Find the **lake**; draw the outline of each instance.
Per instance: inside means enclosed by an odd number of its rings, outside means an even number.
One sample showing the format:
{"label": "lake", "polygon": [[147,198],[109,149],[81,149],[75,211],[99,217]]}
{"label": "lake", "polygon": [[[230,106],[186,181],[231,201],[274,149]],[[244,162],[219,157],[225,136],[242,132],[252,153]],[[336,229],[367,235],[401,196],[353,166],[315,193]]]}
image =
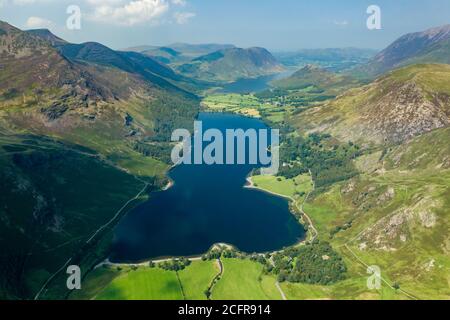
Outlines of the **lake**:
{"label": "lake", "polygon": [[[174,182],[174,186],[168,190],[153,194],[148,201],[138,206],[122,219],[115,230],[110,260],[114,262],[134,262],[161,257],[174,256],[190,256],[203,254],[215,243],[228,243],[245,252],[265,252],[277,250],[294,244],[304,238],[305,231],[289,210],[288,200],[257,190],[244,188],[247,175],[258,165],[179,165],[169,173]],[[263,121],[231,114],[201,113],[199,118],[203,123],[204,129],[215,128],[222,130],[240,128],[245,130],[250,128],[261,129],[267,128]]]}

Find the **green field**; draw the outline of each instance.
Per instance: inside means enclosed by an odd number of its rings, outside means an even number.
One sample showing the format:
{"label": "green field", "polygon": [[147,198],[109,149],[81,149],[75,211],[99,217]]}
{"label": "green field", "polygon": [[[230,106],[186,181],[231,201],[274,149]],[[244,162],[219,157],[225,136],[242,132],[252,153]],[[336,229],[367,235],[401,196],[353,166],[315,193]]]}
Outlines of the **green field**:
{"label": "green field", "polygon": [[[119,271],[117,267],[101,267],[92,272],[83,282],[82,290],[74,292],[70,297],[71,299],[126,300],[206,300],[205,291],[209,288],[214,278],[219,272],[217,261],[212,261],[194,261],[185,269],[177,273],[173,271],[166,271],[159,268],[139,267],[140,268],[121,267]],[[235,300],[242,299],[247,300],[262,299],[280,300],[281,296],[275,285],[275,276],[263,274],[263,265],[249,260],[233,259],[223,259],[224,274],[212,288],[212,300],[219,300],[228,299]]]}
{"label": "green field", "polygon": [[292,179],[287,179],[283,177],[267,176],[253,176],[252,179],[255,187],[260,188],[269,192],[285,196],[291,198],[298,198],[303,197],[312,190],[312,185],[311,178],[308,174],[304,174],[296,177]]}
{"label": "green field", "polygon": [[180,272],[166,271],[159,268],[141,267],[137,268],[127,267],[101,267],[92,272],[83,283],[82,290],[74,292],[69,298],[74,299],[122,300],[206,300],[205,292],[211,284],[213,279],[219,273],[216,261],[193,261],[190,266]]}
{"label": "green field", "polygon": [[175,272],[166,271],[159,269],[145,269],[141,268],[135,271],[129,270],[113,280],[110,284],[94,298],[98,300],[182,300],[183,296],[181,288]]}
{"label": "green field", "polygon": [[215,276],[219,273],[219,269],[216,261],[193,261],[191,265],[187,268],[179,272],[179,277],[182,284],[184,293],[187,300],[205,300],[206,298],[205,292],[209,287],[211,283]]}
{"label": "green field", "polygon": [[262,101],[252,94],[215,94],[213,95],[209,95],[204,98],[202,102],[203,107],[208,111],[219,112],[229,112],[251,117],[262,118],[273,123],[279,123],[283,121],[285,117],[285,111],[290,108],[278,106],[276,104]]}
{"label": "green field", "polygon": [[274,277],[263,276],[263,266],[257,263],[248,260],[230,259],[223,259],[224,271],[222,278],[216,285],[213,290],[212,295],[213,300],[268,300],[281,299],[280,293],[277,290],[275,284],[276,281]]}

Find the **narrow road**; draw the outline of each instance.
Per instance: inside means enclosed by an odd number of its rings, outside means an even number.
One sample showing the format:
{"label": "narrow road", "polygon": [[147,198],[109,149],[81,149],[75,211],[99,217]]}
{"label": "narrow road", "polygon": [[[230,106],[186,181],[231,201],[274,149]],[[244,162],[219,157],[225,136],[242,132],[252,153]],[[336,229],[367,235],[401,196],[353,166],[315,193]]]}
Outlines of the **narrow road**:
{"label": "narrow road", "polygon": [[208,289],[206,290],[210,293],[209,294],[208,300],[211,300],[212,292],[215,285],[218,281],[218,279],[222,277],[224,272],[224,267],[222,262],[220,258],[219,257],[216,261],[219,268],[219,272],[213,279]]}
{"label": "narrow road", "polygon": [[276,280],[276,284],[275,284],[282,297],[282,299],[286,301],[287,300],[288,300],[283,291],[281,287],[279,282],[277,281]]}
{"label": "narrow road", "polygon": [[309,227],[314,235],[311,236],[310,242],[314,242],[314,240],[316,240],[318,236],[318,232],[308,214],[304,211],[304,207],[310,196],[315,190],[315,183],[311,170],[309,170],[309,172],[313,186],[312,190],[308,193],[299,209],[298,204],[294,202],[296,206],[302,214],[306,219],[308,221]]}
{"label": "narrow road", "polygon": [[[420,299],[416,297],[400,288],[401,289],[396,290],[387,280],[380,276],[381,281],[385,283],[389,288],[395,291],[399,291],[404,294],[408,297],[413,300],[418,300]],[[355,257],[357,261],[367,268],[369,268],[369,265],[367,264],[356,255],[346,243],[344,246],[354,257]]]}

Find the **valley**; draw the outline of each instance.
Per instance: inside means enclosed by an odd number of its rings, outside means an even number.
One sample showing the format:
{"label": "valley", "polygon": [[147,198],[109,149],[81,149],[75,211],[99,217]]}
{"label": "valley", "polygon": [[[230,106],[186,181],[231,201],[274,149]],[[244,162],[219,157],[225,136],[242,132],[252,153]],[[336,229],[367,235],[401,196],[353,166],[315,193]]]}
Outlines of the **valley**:
{"label": "valley", "polygon": [[[149,300],[307,300],[311,299],[412,300],[447,300],[450,296],[450,69],[448,58],[449,25],[403,36],[379,53],[363,49],[322,49],[273,54],[262,47],[243,48],[217,44],[194,45],[179,43],[161,47],[141,46],[116,51],[94,41],[74,45],[45,30],[23,31],[5,22],[0,22],[0,277],[0,299]],[[261,176],[260,165],[172,165],[170,154],[176,143],[170,140],[172,132],[180,127],[193,131],[194,120],[201,120],[208,129],[280,129],[280,170],[276,176]],[[65,268],[74,263],[82,268],[82,290],[67,290]],[[381,269],[381,286],[371,290],[367,285],[371,265]]]}

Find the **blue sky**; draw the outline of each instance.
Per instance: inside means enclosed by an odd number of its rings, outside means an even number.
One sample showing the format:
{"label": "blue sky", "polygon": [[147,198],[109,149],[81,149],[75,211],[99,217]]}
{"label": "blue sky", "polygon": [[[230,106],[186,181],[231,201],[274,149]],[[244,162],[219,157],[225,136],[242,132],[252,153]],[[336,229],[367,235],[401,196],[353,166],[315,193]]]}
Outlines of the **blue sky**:
{"label": "blue sky", "polygon": [[[261,46],[276,51],[306,48],[343,47],[382,48],[403,34],[445,24],[450,24],[450,0],[370,0],[173,0],[0,0],[0,19],[24,29],[46,27],[67,40],[73,42],[96,41],[101,42],[113,48],[122,48],[141,44],[164,45],[176,42],[205,43],[231,43],[242,47]],[[382,30],[368,30],[366,26],[367,14],[367,6],[375,4],[381,8],[382,18]],[[66,25],[67,15],[66,10],[69,5],[78,5],[82,11],[81,30],[67,30]]]}

